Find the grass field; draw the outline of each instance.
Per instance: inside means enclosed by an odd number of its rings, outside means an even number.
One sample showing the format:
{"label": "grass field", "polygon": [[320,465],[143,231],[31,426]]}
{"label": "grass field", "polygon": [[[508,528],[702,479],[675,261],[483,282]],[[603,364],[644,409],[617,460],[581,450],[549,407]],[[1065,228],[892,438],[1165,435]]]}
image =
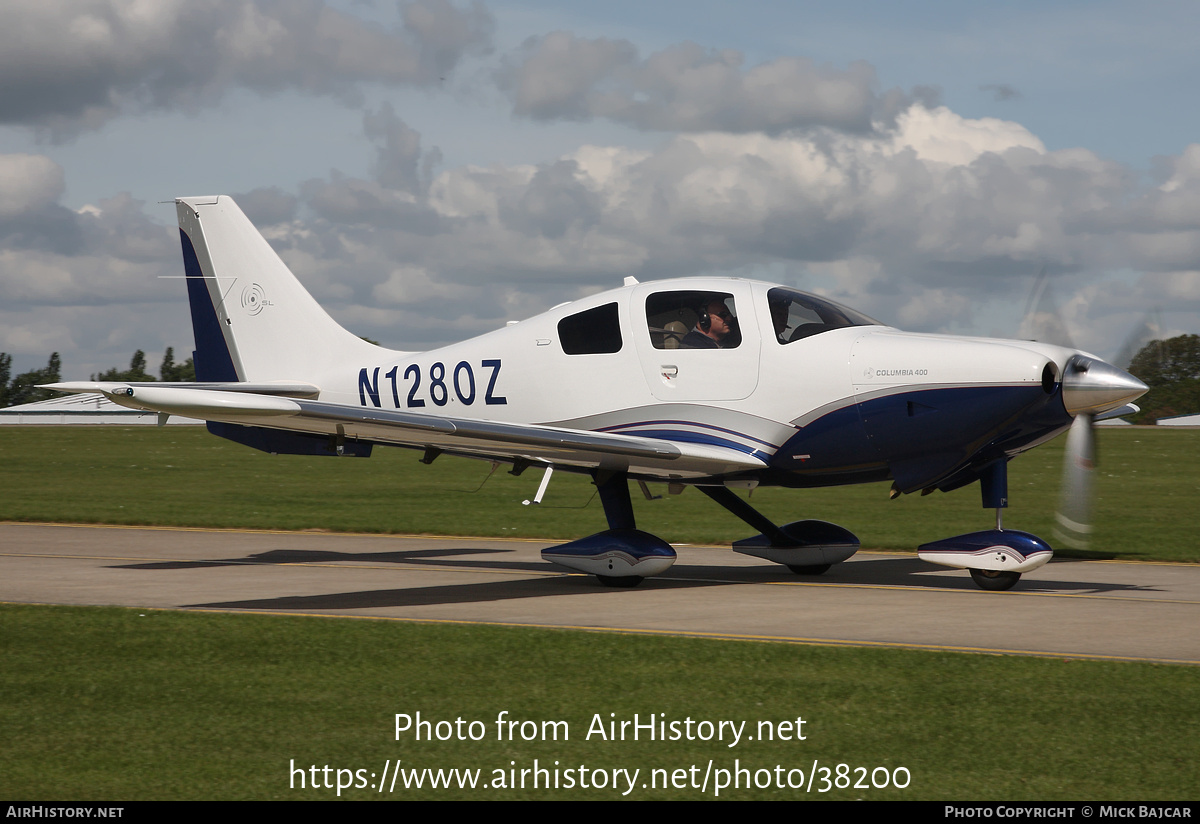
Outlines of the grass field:
{"label": "grass field", "polygon": [[[405,768],[479,769],[483,781],[494,780],[494,769],[545,767],[642,770],[630,798],[712,799],[714,787],[643,788],[653,769],[676,770],[723,768],[804,770],[805,781],[814,763],[830,768],[829,791],[778,788],[728,789],[720,797],[733,799],[1194,800],[1200,795],[1199,679],[1195,668],[884,650],[862,650],[489,627],[452,627],[363,620],[179,613],[144,610],[0,606],[4,668],[0,672],[0,796],[33,799],[299,799],[336,797],[335,789],[291,788],[291,764],[380,772],[386,759],[401,759]],[[607,741],[585,737],[597,712],[604,721],[663,713],[666,720],[777,722],[805,718],[804,740],[771,741]],[[620,799],[621,791],[561,787],[557,790],[348,790],[347,798]],[[487,731],[480,741],[396,741],[394,715],[420,711],[424,720],[482,720]],[[495,718],[505,709],[513,720],[567,721],[569,741],[497,741]],[[909,770],[906,789],[836,787],[838,766]]]}
{"label": "grass field", "polygon": [[[493,627],[432,626],[387,621],[1,605],[0,624],[0,797],[53,800],[334,798],[336,790],[293,787],[292,764],[380,772],[386,759],[401,759],[405,768],[481,769],[481,781],[494,781],[493,770],[549,767],[642,770],[631,798],[713,798],[713,787],[640,788],[654,770],[722,769],[760,770],[829,768],[830,791],[765,788],[725,790],[722,799],[1193,800],[1200,796],[1200,674],[1190,667],[683,639]],[[603,515],[585,478],[557,475],[543,507],[520,506],[535,491],[540,472],[512,478],[500,470],[476,493],[489,465],[447,458],[424,468],[408,450],[378,450],[371,460],[267,456],[188,428],[46,428],[0,429],[0,520],[316,529],[571,538],[602,529]],[[1102,431],[1094,556],[1197,561],[1198,432],[1141,429]],[[847,525],[869,546],[912,550],[920,541],[991,526],[975,489],[888,501],[885,486],[810,491],[757,490],[752,501],[778,521],[814,516]],[[584,739],[595,713],[748,722],[806,719],[805,742],[609,742]],[[640,525],[675,542],[724,542],[747,535],[746,527],[691,489],[682,496],[636,502]],[[1062,444],[1051,444],[1012,463],[1008,525],[1049,536]],[[342,798],[620,798],[619,790],[569,789],[343,791]],[[395,741],[394,714],[419,712],[429,720],[483,720],[488,734],[480,741]],[[515,719],[568,722],[570,741],[496,741],[494,719],[503,710]],[[910,786],[862,789],[837,786],[837,765],[908,770]]]}
{"label": "grass field", "polygon": [[[444,457],[427,468],[412,450],[378,448],[370,459],[268,455],[217,438],[196,427],[5,427],[0,432],[0,520],[265,528],[574,539],[604,529],[604,515],[588,478],[557,472],[542,506],[521,506],[535,492],[542,473],[532,470],[517,478],[503,466],[475,493],[490,471],[489,463]],[[1088,552],[1071,553],[1083,557],[1200,561],[1200,468],[1200,432],[1149,428],[1100,430],[1094,538]],[[812,490],[757,489],[751,502],[779,523],[813,517],[842,524],[860,536],[864,547],[910,550],[927,541],[992,527],[993,513],[981,508],[977,484],[951,493],[888,499],[886,483]],[[634,501],[640,527],[676,543],[728,543],[753,531],[695,490],[646,502],[635,488]],[[1063,456],[1062,438],[1015,459],[1010,465],[1010,507],[1005,516],[1006,527],[1029,531],[1051,541]]]}

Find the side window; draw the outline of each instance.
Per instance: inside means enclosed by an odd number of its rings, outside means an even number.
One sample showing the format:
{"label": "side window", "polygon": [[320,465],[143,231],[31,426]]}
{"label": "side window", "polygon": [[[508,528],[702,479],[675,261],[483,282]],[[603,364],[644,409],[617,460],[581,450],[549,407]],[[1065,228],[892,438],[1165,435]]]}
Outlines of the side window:
{"label": "side window", "polygon": [[590,309],[564,318],[558,324],[558,337],[564,352],[569,355],[617,353],[623,346],[618,315],[618,305],[614,302]]}
{"label": "side window", "polygon": [[728,293],[693,291],[671,291],[651,294],[646,301],[647,326],[652,344],[656,349],[731,349],[741,345],[741,335],[733,296]]}
{"label": "side window", "polygon": [[775,338],[781,344],[786,344],[830,330],[853,326],[882,325],[877,321],[854,310],[831,301],[805,293],[777,286],[768,292],[768,302]]}

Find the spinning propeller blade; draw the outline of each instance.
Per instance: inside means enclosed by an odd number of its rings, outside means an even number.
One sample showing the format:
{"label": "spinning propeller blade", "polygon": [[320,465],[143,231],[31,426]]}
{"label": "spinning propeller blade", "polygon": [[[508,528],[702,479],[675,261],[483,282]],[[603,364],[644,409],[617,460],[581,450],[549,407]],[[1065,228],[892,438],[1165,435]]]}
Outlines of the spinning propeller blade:
{"label": "spinning propeller blade", "polygon": [[1095,470],[1095,436],[1093,420],[1091,414],[1080,414],[1076,418],[1068,434],[1064,464],[1062,489],[1060,505],[1056,517],[1055,535],[1066,546],[1079,549],[1086,548],[1091,531],[1091,504],[1093,477]]}
{"label": "spinning propeller blade", "polygon": [[1033,340],[1074,349],[1074,345],[1064,317],[1052,289],[1047,269],[1044,265],[1039,272],[1028,300],[1018,334],[1018,339]]}

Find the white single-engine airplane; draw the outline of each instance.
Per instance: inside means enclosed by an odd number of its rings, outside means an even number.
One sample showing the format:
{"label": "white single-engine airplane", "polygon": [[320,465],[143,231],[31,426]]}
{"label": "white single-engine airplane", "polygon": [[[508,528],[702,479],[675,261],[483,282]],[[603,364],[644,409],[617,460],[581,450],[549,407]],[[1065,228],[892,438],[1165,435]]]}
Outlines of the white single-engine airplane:
{"label": "white single-engine airplane", "polygon": [[598,487],[609,530],[543,551],[545,559],[622,587],[667,570],[677,557],[669,543],[636,528],[628,482],[666,482],[673,493],[691,484],[760,532],[732,548],[788,566],[798,574],[819,574],[856,553],[860,542],[848,529],[813,519],[777,526],[733,492],[758,485],[812,487],[892,480],[894,494],[954,489],[980,480],[984,507],[996,509],[996,528],[924,544],[920,558],[969,571],[983,589],[1004,590],[1051,558],[1051,546],[1029,533],[1002,529],[1008,460],[1074,426],[1068,462],[1083,467],[1091,461],[1091,422],[1096,415],[1119,412],[1148,389],[1140,380],[1086,353],[1042,343],[914,334],[897,331],[836,303],[785,287],[742,279],[706,277],[640,283],[627,277],[624,287],[569,303],[465,342],[426,352],[399,352],[372,345],[342,328],[316,303],[230,197],[183,197],[176,201],[195,342],[196,384],[73,382],[52,385],[66,392],[100,392],[125,407],[206,419],[211,433],[272,453],[368,455],[375,443],[421,449],[427,464],[443,453],[512,463],[516,474],[531,466],[590,474]]}

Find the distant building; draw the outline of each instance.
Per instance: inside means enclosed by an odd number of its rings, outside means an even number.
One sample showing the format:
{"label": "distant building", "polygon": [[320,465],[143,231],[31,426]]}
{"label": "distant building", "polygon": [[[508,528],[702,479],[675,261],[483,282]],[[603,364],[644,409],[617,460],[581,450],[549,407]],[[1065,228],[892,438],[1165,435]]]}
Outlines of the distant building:
{"label": "distant building", "polygon": [[1190,414],[1157,419],[1156,423],[1160,426],[1200,426],[1200,414]]}
{"label": "distant building", "polygon": [[[158,425],[158,414],[129,409],[116,404],[99,394],[81,395],[71,395],[0,409],[0,425],[67,425],[71,424],[92,425],[114,424],[119,425]],[[204,421],[172,415],[167,421],[168,425],[199,425]]]}

